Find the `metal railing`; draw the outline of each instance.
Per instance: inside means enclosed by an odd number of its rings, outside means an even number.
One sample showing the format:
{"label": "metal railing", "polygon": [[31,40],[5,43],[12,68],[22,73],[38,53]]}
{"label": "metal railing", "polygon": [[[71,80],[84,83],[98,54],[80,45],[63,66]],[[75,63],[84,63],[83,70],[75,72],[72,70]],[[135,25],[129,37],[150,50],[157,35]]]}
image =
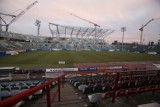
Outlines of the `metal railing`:
{"label": "metal railing", "polygon": [[[51,103],[53,102],[54,98],[58,92],[58,101],[60,101],[60,86],[61,82],[60,79],[65,75],[63,74],[61,75],[56,78],[54,78],[44,83],[30,89],[20,93],[14,96],[7,98],[0,102],[0,107],[9,107],[13,106],[19,102],[23,100],[27,99],[28,96],[32,95],[36,92],[46,87],[46,91],[47,103],[47,107],[51,107]],[[54,81],[58,81],[58,87],[55,93],[55,94],[51,100],[50,95],[50,86]]]}

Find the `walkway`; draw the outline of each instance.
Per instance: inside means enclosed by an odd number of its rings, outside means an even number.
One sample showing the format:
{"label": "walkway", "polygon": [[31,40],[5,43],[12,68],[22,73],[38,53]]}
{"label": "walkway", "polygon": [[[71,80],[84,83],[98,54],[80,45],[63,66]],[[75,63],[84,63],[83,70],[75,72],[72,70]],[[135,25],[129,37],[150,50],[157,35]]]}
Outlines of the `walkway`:
{"label": "walkway", "polygon": [[[60,103],[58,100],[58,96],[57,94],[53,102],[52,103],[51,107],[83,107],[87,106],[88,100],[88,99],[81,96],[82,95],[77,93],[79,92],[75,92],[79,90],[75,89],[73,88],[75,87],[71,86],[67,81],[64,85],[64,87],[61,87],[61,99]],[[33,101],[33,102],[30,106],[30,104],[28,105],[24,105],[27,107],[47,107],[46,99],[46,95],[41,96],[43,97],[36,99],[38,100]],[[52,89],[51,94],[52,96],[54,91],[55,92],[54,90],[58,88],[56,87]]]}

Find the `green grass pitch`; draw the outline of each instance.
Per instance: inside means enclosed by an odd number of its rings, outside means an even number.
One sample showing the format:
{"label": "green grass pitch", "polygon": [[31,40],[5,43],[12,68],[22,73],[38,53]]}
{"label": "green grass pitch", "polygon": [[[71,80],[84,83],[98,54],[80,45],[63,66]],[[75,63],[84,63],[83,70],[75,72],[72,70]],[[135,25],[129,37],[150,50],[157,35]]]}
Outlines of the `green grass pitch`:
{"label": "green grass pitch", "polygon": [[[115,62],[120,62],[140,61],[160,61],[160,55],[152,55],[141,53],[137,53],[119,52],[109,52],[103,51],[105,52],[87,51],[37,51],[35,52],[30,52],[22,53],[18,55],[10,56],[6,56],[0,57],[0,65],[1,67],[5,66],[10,66],[26,68],[44,68],[55,67],[53,68],[60,67],[73,67],[73,64],[76,63],[96,63]],[[67,63],[64,65],[60,65],[59,66],[58,61],[64,61]]]}

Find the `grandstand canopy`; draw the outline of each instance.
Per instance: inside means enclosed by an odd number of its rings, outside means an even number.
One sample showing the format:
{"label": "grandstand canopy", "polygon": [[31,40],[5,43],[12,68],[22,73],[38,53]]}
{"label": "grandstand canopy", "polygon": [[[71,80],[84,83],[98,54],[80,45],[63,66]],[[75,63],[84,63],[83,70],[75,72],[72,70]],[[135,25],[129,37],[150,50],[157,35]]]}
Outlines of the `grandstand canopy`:
{"label": "grandstand canopy", "polygon": [[79,38],[90,38],[103,39],[108,36],[112,33],[114,32],[114,30],[108,29],[94,28],[86,27],[70,26],[65,26],[53,23],[49,23],[49,28],[53,37],[64,37]]}

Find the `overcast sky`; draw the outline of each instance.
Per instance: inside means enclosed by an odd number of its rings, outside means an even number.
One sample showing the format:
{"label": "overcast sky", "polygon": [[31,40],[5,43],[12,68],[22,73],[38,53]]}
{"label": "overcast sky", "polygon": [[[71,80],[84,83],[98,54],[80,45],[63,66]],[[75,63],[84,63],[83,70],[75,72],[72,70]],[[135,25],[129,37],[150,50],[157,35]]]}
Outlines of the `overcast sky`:
{"label": "overcast sky", "polygon": [[[51,22],[56,23],[62,25],[74,26],[89,27],[95,27],[89,23],[70,15],[70,13],[76,14],[76,15],[93,22],[100,25],[104,29],[112,29],[116,31],[109,36],[104,39],[110,43],[117,39],[120,43],[122,36],[121,27],[126,26],[126,31],[124,35],[124,42],[139,42],[140,34],[139,28],[146,23],[151,19],[160,17],[160,0],[38,0],[38,3],[29,10],[9,27],[9,31],[13,32],[37,35],[37,29],[34,24],[37,18],[41,23],[40,34],[46,36],[51,36],[48,26],[48,23]],[[30,4],[36,0],[0,0],[0,13],[12,13],[16,15],[22,11],[26,7]],[[160,37],[160,20],[155,20],[148,24],[144,29],[144,39],[147,44],[149,40],[157,42]],[[8,17],[3,18],[8,22],[12,19]]]}

